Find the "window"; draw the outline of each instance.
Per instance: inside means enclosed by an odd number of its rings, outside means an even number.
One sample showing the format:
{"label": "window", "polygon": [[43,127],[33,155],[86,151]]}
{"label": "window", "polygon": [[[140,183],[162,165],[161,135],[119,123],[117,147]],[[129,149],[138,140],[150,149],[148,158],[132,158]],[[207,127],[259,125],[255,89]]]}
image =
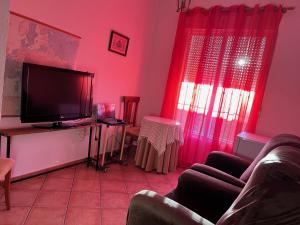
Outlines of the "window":
{"label": "window", "polygon": [[[225,141],[233,142],[234,128],[238,120],[241,113],[244,113],[245,120],[242,123],[246,124],[250,113],[255,95],[255,91],[260,70],[265,46],[266,38],[250,37],[245,36],[240,38],[236,41],[234,36],[227,36],[217,35],[208,37],[198,34],[191,35],[189,47],[187,50],[186,65],[184,72],[184,79],[181,85],[177,109],[178,109],[177,118],[184,123],[188,115],[188,111],[198,114],[195,120],[192,133],[196,136],[203,135],[207,135],[208,138],[213,136],[216,119],[222,119],[221,135]],[[234,42],[238,45],[234,57],[232,50]],[[204,121],[209,119],[209,123]]]}

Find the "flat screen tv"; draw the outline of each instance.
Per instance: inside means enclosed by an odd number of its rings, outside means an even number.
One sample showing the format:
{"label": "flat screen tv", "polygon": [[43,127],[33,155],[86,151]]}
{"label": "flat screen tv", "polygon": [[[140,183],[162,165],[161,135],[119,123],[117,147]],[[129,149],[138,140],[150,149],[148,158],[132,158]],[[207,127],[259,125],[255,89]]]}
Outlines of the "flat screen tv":
{"label": "flat screen tv", "polygon": [[27,63],[23,63],[22,80],[21,111],[21,123],[48,122],[54,122],[54,124],[61,123],[61,121],[72,120],[90,117],[92,116],[92,86],[93,74],[91,73],[53,67]]}

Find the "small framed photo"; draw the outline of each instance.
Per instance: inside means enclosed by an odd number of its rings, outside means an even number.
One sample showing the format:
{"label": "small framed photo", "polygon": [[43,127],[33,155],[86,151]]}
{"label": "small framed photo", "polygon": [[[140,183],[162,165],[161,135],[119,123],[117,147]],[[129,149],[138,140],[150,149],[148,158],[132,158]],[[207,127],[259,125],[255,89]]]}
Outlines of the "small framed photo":
{"label": "small framed photo", "polygon": [[129,42],[129,38],[124,35],[114,31],[111,31],[111,33],[110,37],[108,50],[121,55],[126,56],[127,54],[128,46]]}

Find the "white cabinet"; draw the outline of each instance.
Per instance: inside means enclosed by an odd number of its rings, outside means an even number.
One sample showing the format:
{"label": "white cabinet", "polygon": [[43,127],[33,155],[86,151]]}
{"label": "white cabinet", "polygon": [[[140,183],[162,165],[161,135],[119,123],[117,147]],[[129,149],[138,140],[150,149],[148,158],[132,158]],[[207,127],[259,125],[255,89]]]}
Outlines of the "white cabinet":
{"label": "white cabinet", "polygon": [[234,153],[237,155],[245,157],[250,159],[254,159],[263,147],[270,139],[271,138],[267,137],[250,133],[246,132],[242,132],[237,135],[235,146],[234,149]]}

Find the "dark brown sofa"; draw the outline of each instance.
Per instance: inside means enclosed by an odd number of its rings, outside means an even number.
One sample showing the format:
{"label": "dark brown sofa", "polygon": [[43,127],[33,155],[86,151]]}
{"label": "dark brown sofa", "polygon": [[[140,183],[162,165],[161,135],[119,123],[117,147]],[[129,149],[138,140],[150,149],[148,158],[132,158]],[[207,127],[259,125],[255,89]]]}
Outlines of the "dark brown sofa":
{"label": "dark brown sofa", "polygon": [[[252,163],[240,157],[222,152],[214,152],[209,155],[205,164],[196,164],[186,171],[179,177],[178,184],[175,190],[174,190],[165,196],[168,197],[206,218],[212,222],[216,222],[225,212],[230,206],[239,194],[245,185],[258,162],[272,150],[282,145],[300,148],[300,138],[294,135],[288,134],[282,134],[274,137],[267,143]],[[199,204],[200,200],[203,204]]]}
{"label": "dark brown sofa", "polygon": [[[210,225],[214,224],[221,225],[244,225],[248,224],[271,225],[277,225],[282,224],[293,225],[300,224],[300,148],[289,146],[279,146],[270,152],[258,162],[247,181],[246,185],[242,188],[197,171],[190,169],[187,170],[180,176],[177,188],[165,197],[161,196],[154,192],[145,190],[138,193],[132,199],[128,212],[127,225]],[[224,214],[218,215],[225,208]],[[231,200],[235,199],[232,204],[228,205]],[[187,206],[185,207],[179,202],[183,202]]]}
{"label": "dark brown sofa", "polygon": [[252,162],[245,158],[230,154],[222,152],[214,152],[210,153],[205,163],[206,164],[194,164],[191,169],[211,176],[222,180],[237,186],[243,187],[248,180],[255,167],[260,160],[264,157],[271,151],[276,148],[280,146],[292,146],[300,149],[300,137],[290,134],[281,134],[276,136],[275,136],[267,143],[265,145],[256,158]]}

